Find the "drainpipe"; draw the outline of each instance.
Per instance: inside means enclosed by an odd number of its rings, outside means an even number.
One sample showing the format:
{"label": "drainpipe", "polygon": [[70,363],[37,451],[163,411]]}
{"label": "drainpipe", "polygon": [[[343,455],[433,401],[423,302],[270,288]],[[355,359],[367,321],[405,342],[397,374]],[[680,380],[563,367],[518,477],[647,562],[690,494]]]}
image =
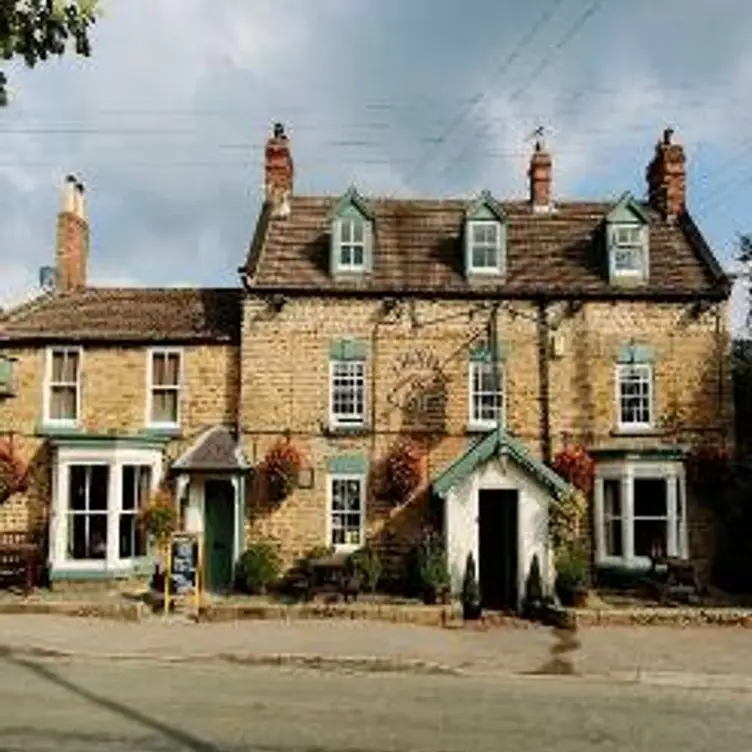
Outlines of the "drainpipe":
{"label": "drainpipe", "polygon": [[551,460],[550,409],[550,394],[549,331],[548,312],[546,300],[541,298],[538,302],[537,328],[538,332],[538,347],[540,419],[541,441],[541,450],[543,461],[548,465]]}
{"label": "drainpipe", "polygon": [[[497,394],[501,383],[501,374],[499,364],[498,318],[499,302],[493,302],[489,324],[489,342],[491,353],[492,375]],[[497,411],[496,430],[500,434],[501,426],[501,408]]]}

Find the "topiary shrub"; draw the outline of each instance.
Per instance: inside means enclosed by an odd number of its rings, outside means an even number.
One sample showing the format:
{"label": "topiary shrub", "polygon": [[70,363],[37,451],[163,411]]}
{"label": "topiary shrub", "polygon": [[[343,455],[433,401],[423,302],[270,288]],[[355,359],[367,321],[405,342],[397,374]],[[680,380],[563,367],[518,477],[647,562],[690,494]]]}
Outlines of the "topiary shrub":
{"label": "topiary shrub", "polygon": [[463,579],[461,599],[462,599],[463,618],[467,620],[474,620],[479,618],[481,614],[481,603],[479,586],[476,574],[476,566],[473,553],[469,552],[466,559],[465,573]]}
{"label": "topiary shrub", "polygon": [[252,543],[241,556],[236,569],[237,575],[237,586],[243,591],[250,594],[265,594],[268,590],[278,579],[280,575],[282,564],[276,543],[269,540],[263,540]]}
{"label": "topiary shrub", "polygon": [[524,613],[529,618],[536,618],[539,613],[543,603],[543,586],[539,558],[536,553],[532,559],[530,568],[525,585],[525,590]]}
{"label": "topiary shrub", "polygon": [[360,581],[364,588],[371,593],[375,592],[382,574],[382,565],[379,557],[377,553],[373,548],[366,546],[354,552],[351,556],[351,561],[355,571],[359,575]]}

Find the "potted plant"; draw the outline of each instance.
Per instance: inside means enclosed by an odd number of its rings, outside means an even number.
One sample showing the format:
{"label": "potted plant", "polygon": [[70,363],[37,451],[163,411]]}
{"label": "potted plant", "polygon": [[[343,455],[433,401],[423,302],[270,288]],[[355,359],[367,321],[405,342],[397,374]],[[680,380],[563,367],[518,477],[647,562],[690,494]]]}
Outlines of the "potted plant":
{"label": "potted plant", "polygon": [[350,560],[355,572],[358,574],[360,581],[367,591],[371,593],[375,592],[382,573],[382,565],[379,557],[376,551],[368,545],[352,553]]}
{"label": "potted plant", "polygon": [[480,618],[482,609],[480,595],[479,585],[477,580],[475,559],[473,553],[469,552],[467,556],[461,596],[462,602],[463,619],[468,620],[476,620]]}
{"label": "potted plant", "polygon": [[439,535],[432,531],[428,531],[425,535],[418,548],[418,574],[424,603],[428,605],[434,604],[438,601],[445,601],[448,595],[449,581],[444,545]]}
{"label": "potted plant", "polygon": [[585,549],[578,541],[561,549],[557,556],[556,566],[557,572],[555,588],[562,605],[572,607],[580,607],[584,605],[587,599],[589,575],[589,558]]}
{"label": "potted plant", "polygon": [[535,619],[539,617],[544,605],[544,598],[539,558],[536,553],[532,559],[530,568],[525,585],[525,595],[523,607],[523,612],[526,617],[531,619]]}
{"label": "potted plant", "polygon": [[286,498],[294,489],[297,485],[302,463],[301,453],[289,438],[280,438],[271,448],[267,454],[264,463],[265,475],[269,496],[272,501],[279,502]]}
{"label": "potted plant", "polygon": [[250,594],[266,594],[270,586],[276,582],[280,575],[282,564],[277,545],[272,540],[259,540],[250,544],[238,561],[236,578],[239,589]]}

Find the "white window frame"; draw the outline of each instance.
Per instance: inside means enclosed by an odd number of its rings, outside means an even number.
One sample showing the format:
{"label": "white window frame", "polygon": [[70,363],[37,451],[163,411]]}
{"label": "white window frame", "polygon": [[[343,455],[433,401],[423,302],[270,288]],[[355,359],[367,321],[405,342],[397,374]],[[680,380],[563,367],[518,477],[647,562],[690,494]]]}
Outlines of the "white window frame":
{"label": "white window frame", "polygon": [[470,360],[468,368],[468,424],[471,429],[493,429],[500,425],[505,427],[506,407],[506,388],[505,370],[502,363],[497,364],[499,379],[499,391],[500,395],[499,406],[499,415],[498,420],[483,420],[476,417],[475,412],[475,403],[474,398],[476,394],[475,387],[475,377],[476,373],[479,368],[493,368],[493,363],[477,360]]}
{"label": "white window frame", "polygon": [[[147,349],[146,354],[147,359],[146,398],[146,407],[145,424],[148,428],[163,429],[176,429],[181,425],[182,409],[182,395],[184,380],[184,353],[182,348],[176,347],[158,347]],[[154,386],[153,381],[153,356],[177,354],[179,359],[178,370],[178,383],[176,387],[164,386]],[[177,391],[176,418],[175,422],[165,421],[152,421],[153,395],[155,389]]]}
{"label": "white window frame", "polygon": [[[646,228],[632,224],[615,224],[610,229],[610,266],[612,278],[642,278],[647,277],[648,255],[647,245],[645,241],[646,233]],[[618,266],[617,261],[617,253],[626,251],[638,254],[641,261],[640,266]],[[620,232],[634,233],[633,237],[624,239],[620,238]]]}
{"label": "white window frame", "polygon": [[[327,478],[327,509],[326,532],[326,546],[332,546],[338,553],[350,553],[360,548],[365,544],[366,524],[366,477],[359,473],[330,473]],[[358,481],[360,489],[360,507],[359,542],[355,544],[334,544],[332,540],[334,527],[333,522],[333,488],[335,481]]]}
{"label": "white window frame", "polygon": [[[74,427],[78,425],[81,419],[82,407],[82,383],[83,361],[83,348],[79,346],[70,346],[62,345],[47,347],[45,353],[45,376],[43,382],[43,424],[53,426]],[[51,417],[52,387],[56,385],[52,383],[53,354],[58,352],[76,353],[78,357],[78,363],[76,389],[76,416],[72,419],[56,419]],[[60,382],[60,385],[70,386],[70,384]]]}
{"label": "white window frame", "polygon": [[[143,448],[115,446],[104,448],[90,448],[70,446],[61,446],[57,449],[53,470],[49,562],[53,577],[56,571],[101,573],[110,572],[115,574],[132,571],[134,565],[150,560],[152,553],[147,542],[147,551],[145,557],[127,558],[121,559],[119,555],[119,528],[122,509],[122,467],[128,465],[151,466],[150,494],[157,489],[162,473],[163,461],[161,449],[155,448]],[[104,559],[78,560],[67,557],[68,528],[68,516],[70,509],[69,488],[69,473],[71,465],[109,465],[107,520],[107,534],[106,555]]]}
{"label": "white window frame", "polygon": [[[468,267],[471,274],[499,274],[503,266],[501,257],[502,251],[502,227],[500,222],[493,220],[487,220],[469,220],[467,228],[468,235],[467,242],[467,249]],[[493,227],[495,231],[496,241],[494,245],[487,243],[475,243],[475,229],[478,227]],[[486,252],[491,250],[496,252],[496,264],[492,266],[488,265],[477,266],[475,263],[474,252],[476,248],[481,249]]]}
{"label": "white window frame", "polygon": [[[636,432],[652,430],[654,423],[654,371],[652,363],[617,363],[615,370],[615,394],[616,424],[620,432]],[[624,372],[629,371],[647,371],[649,420],[645,422],[624,422],[622,410],[622,379]]]}
{"label": "white window frame", "polygon": [[[337,249],[337,266],[340,271],[353,271],[360,272],[365,270],[366,266],[366,259],[368,250],[367,245],[367,231],[365,219],[347,217],[338,220],[339,226]],[[362,232],[362,240],[356,243],[353,239],[346,241],[343,239],[345,228],[348,227],[352,238],[354,238],[354,233],[355,225],[360,225]],[[361,264],[352,263],[352,255],[355,248],[359,248],[361,252]],[[350,248],[351,258],[350,263],[343,263],[342,256],[344,246]]]}
{"label": "white window frame", "polygon": [[[689,557],[686,493],[686,477],[683,465],[680,461],[654,462],[637,461],[603,463],[596,468],[594,495],[595,560],[598,565],[617,566],[638,570],[648,569],[651,564],[650,557],[634,555],[634,519],[656,519],[645,517],[634,518],[634,479],[660,479],[666,481],[667,529],[666,536],[667,556]],[[606,539],[604,483],[607,479],[620,481],[621,488],[622,557],[608,556],[605,549]]]}
{"label": "white window frame", "polygon": [[[358,428],[362,427],[366,424],[367,402],[367,365],[365,359],[331,359],[329,365],[329,419],[331,428]],[[334,407],[335,386],[334,383],[337,366],[359,365],[362,370],[362,401],[363,409],[360,415],[349,420],[344,414],[335,414]]]}

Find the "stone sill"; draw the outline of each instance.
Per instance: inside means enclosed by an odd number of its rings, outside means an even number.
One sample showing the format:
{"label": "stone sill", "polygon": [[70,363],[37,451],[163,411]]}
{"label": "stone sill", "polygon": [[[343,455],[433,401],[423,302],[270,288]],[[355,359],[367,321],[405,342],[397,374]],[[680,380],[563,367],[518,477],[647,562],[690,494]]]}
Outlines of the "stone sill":
{"label": "stone sill", "polygon": [[325,436],[334,438],[359,437],[370,436],[372,432],[370,426],[352,426],[354,427],[340,426],[335,427],[329,426],[324,428],[323,432]]}

